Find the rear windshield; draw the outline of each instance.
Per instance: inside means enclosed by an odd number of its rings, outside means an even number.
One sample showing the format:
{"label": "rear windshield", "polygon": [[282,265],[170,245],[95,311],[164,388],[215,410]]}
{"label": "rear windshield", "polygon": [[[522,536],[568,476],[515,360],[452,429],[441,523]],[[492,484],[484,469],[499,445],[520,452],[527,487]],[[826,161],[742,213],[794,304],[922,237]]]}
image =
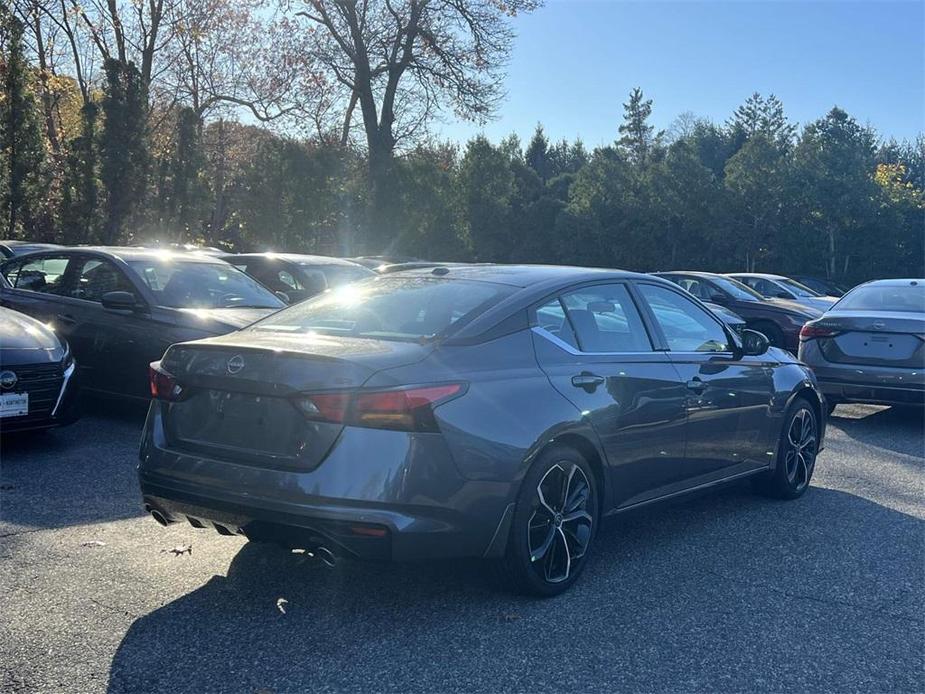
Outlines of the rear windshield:
{"label": "rear windshield", "polygon": [[344,286],[279,312],[253,326],[253,330],[300,333],[311,332],[391,340],[416,340],[445,333],[452,325],[470,320],[513,293],[517,288],[493,283],[420,277],[408,278],[383,277]]}
{"label": "rear windshield", "polygon": [[367,268],[360,266],[336,265],[331,264],[327,265],[316,265],[308,263],[299,263],[300,267],[307,273],[312,272],[319,272],[324,276],[326,287],[332,288],[371,277],[375,277],[375,273]]}
{"label": "rear windshield", "polygon": [[925,284],[920,283],[915,285],[870,285],[857,287],[842,298],[837,304],[838,310],[883,311],[910,312],[925,313]]}

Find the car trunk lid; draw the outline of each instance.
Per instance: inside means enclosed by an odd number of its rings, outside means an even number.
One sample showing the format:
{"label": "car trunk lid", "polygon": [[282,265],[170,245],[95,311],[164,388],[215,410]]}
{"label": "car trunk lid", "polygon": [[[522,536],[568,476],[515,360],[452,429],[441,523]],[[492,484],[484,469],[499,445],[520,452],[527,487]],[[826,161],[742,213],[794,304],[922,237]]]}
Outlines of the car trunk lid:
{"label": "car trunk lid", "polygon": [[160,367],[173,376],[182,388],[183,395],[178,401],[165,403],[164,422],[171,447],[248,464],[291,469],[310,469],[320,464],[344,427],[338,423],[308,420],[294,404],[300,394],[359,388],[377,371],[418,361],[427,355],[433,346],[413,343],[315,335],[247,331],[171,347]]}
{"label": "car trunk lid", "polygon": [[817,338],[820,350],[827,361],[837,363],[906,368],[925,368],[925,318],[920,315],[900,312],[885,312],[873,314],[866,312],[847,312],[831,311],[813,325],[815,329],[832,332]]}

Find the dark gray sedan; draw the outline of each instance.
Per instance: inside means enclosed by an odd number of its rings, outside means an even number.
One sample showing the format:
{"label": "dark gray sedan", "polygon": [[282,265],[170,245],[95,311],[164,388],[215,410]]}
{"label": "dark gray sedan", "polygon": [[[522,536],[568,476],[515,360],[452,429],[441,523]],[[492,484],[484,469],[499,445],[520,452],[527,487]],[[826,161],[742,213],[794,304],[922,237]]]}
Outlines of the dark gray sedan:
{"label": "dark gray sedan", "polygon": [[187,521],[195,526],[306,549],[318,555],[392,559],[474,556],[493,560],[518,590],[548,596],[565,590],[582,572],[602,517],[746,477],[764,494],[795,499],[807,490],[825,431],[825,404],[810,370],[751,330],[737,336],[698,301],[670,282],[646,275],[581,268],[514,266],[458,266],[414,270],[349,285],[275,314],[235,334],[175,345],[151,368],[152,402],[140,451],[140,483],[145,505],[160,523]]}
{"label": "dark gray sedan", "polygon": [[925,405],[925,279],[895,279],[870,282],[852,289],[830,310],[821,317],[806,324],[801,331],[799,355],[801,360],[813,369],[832,408],[839,402],[861,402],[896,405]]}

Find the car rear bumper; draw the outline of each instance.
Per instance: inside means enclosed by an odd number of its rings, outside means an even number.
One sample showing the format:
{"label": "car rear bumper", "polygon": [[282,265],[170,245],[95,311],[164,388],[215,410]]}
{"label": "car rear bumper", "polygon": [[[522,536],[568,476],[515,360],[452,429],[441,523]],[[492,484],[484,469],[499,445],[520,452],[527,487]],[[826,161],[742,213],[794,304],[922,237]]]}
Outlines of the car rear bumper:
{"label": "car rear bumper", "polygon": [[861,365],[835,364],[824,361],[817,350],[804,347],[800,358],[812,368],[820,388],[828,400],[836,402],[859,402],[877,404],[896,404],[925,405],[925,369],[895,368]]}
{"label": "car rear bumper", "polygon": [[145,507],[168,522],[189,522],[192,526],[300,548],[326,547],[337,555],[368,559],[408,560],[447,557],[478,557],[490,552],[513,490],[512,484],[464,479],[458,473],[441,435],[345,428],[336,445],[316,469],[302,471],[258,467],[170,449],[164,437],[157,402],[149,413],[140,453],[139,480]]}

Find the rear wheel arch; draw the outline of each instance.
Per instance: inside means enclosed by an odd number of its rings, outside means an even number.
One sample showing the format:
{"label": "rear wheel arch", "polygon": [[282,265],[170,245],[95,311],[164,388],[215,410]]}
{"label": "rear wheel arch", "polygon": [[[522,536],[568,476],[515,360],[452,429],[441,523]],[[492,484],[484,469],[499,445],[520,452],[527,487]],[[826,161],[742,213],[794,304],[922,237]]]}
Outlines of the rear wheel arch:
{"label": "rear wheel arch", "polygon": [[609,491],[606,480],[603,457],[596,444],[580,433],[571,432],[556,436],[543,450],[556,446],[565,446],[578,452],[588,463],[594,473],[599,497],[599,513],[603,515],[609,501]]}

